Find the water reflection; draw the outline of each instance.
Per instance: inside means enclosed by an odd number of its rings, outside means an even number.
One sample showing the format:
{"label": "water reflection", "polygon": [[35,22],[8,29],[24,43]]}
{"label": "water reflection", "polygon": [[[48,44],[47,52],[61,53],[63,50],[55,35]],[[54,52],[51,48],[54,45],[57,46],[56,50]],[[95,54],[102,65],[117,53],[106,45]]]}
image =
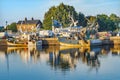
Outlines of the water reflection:
{"label": "water reflection", "polygon": [[50,69],[56,70],[67,71],[74,70],[78,65],[78,63],[82,62],[82,64],[84,64],[90,68],[90,70],[95,69],[97,72],[98,70],[99,69],[101,65],[101,61],[98,59],[101,57],[107,56],[109,54],[113,54],[111,55],[116,56],[120,55],[120,47],[119,45],[117,46],[103,46],[87,48],[75,48],[61,47],[57,46],[41,47],[36,47],[22,48],[18,48],[2,47],[0,49],[0,60],[1,62],[5,62],[7,66],[7,70],[9,71],[9,56],[12,54],[17,54],[17,56],[19,56],[23,63],[24,62],[26,64],[35,64],[40,62],[44,62],[52,68]]}

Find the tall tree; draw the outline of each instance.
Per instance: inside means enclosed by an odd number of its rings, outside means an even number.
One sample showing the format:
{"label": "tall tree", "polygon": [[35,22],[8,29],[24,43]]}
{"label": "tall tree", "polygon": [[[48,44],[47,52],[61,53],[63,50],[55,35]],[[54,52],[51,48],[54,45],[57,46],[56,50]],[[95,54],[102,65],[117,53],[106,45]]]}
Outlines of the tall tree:
{"label": "tall tree", "polygon": [[120,18],[115,14],[111,14],[109,18],[110,18],[110,21],[111,19],[114,23],[116,28],[118,29],[119,28]]}
{"label": "tall tree", "polygon": [[44,16],[43,24],[43,28],[46,29],[52,29],[52,18],[59,21],[62,25],[64,27],[68,27],[70,25],[70,21],[69,14],[74,16],[73,17],[76,21],[77,16],[77,12],[75,10],[73,6],[65,5],[62,3],[60,5],[55,7],[56,6],[54,6],[49,9],[50,10],[46,12]]}
{"label": "tall tree", "polygon": [[100,14],[102,15],[97,15],[97,19],[99,26],[100,26],[99,31],[112,31],[116,30],[116,26],[114,21],[110,19],[110,17],[104,14]]}
{"label": "tall tree", "polygon": [[96,22],[98,22],[99,26],[99,31],[113,31],[117,29],[118,25],[119,22],[120,24],[120,17],[116,16],[118,15],[112,14],[109,16],[105,14],[100,14],[96,16],[90,16],[84,17],[86,16],[82,13],[77,13],[74,8],[73,6],[66,5],[62,3],[58,6],[54,6],[52,7],[45,13],[43,23],[43,28],[46,29],[52,29],[52,20],[57,20],[61,23],[63,27],[69,27],[71,22],[69,21],[71,21],[69,15],[73,15],[72,16],[74,19],[74,21],[78,20],[78,25],[81,26],[86,27],[88,22],[88,19],[90,24]]}
{"label": "tall tree", "polygon": [[86,27],[87,25],[87,21],[84,14],[80,12],[79,11],[78,18],[78,25],[81,26]]}

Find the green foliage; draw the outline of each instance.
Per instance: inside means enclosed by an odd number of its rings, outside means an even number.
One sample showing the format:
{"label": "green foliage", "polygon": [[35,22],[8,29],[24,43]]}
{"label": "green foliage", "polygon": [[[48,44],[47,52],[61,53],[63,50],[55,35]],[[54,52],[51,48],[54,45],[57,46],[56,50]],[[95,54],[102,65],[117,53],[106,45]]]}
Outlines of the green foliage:
{"label": "green foliage", "polygon": [[116,14],[111,14],[109,18],[113,21],[115,22],[119,22],[119,18],[120,19]]}
{"label": "green foliage", "polygon": [[97,20],[99,24],[100,28],[99,27],[99,31],[115,31],[117,29],[117,25],[115,24],[119,23],[119,17],[118,17],[114,14],[110,14],[112,15],[108,16],[104,14],[100,14],[102,15],[97,15]]}
{"label": "green foliage", "polygon": [[77,15],[77,14],[73,6],[65,5],[62,3],[60,5],[55,7],[56,6],[51,7],[48,12],[46,12],[44,17],[43,24],[43,28],[46,29],[52,29],[52,19],[51,19],[53,16],[53,19],[57,20],[61,23],[63,27],[68,27],[70,25],[70,21],[69,14],[73,15],[73,17],[76,21]]}
{"label": "green foliage", "polygon": [[86,27],[87,25],[87,20],[85,19],[85,15],[83,13],[79,12],[78,17],[78,25],[81,26]]}
{"label": "green foliage", "polygon": [[9,30],[12,30],[12,32],[17,32],[17,28],[16,23],[13,23],[7,26],[8,31]]}
{"label": "green foliage", "polygon": [[43,25],[43,29],[49,30],[47,29],[52,29],[52,20],[57,20],[61,23],[63,27],[69,27],[70,23],[70,19],[69,14],[73,16],[74,20],[78,20],[78,25],[81,26],[86,27],[87,25],[88,20],[86,19],[89,19],[90,23],[97,22],[98,22],[99,26],[99,31],[115,31],[118,27],[119,22],[120,24],[120,16],[119,18],[116,14],[112,14],[109,16],[105,14],[100,14],[96,16],[87,16],[87,17],[82,13],[79,12],[79,13],[76,12],[73,6],[66,5],[62,3],[58,6],[54,6],[49,9],[50,10],[46,12],[44,16]]}
{"label": "green foliage", "polygon": [[114,23],[118,31],[119,27],[118,25],[120,24],[120,17],[119,17],[115,14],[111,14],[109,18],[110,18],[110,21],[111,19]]}

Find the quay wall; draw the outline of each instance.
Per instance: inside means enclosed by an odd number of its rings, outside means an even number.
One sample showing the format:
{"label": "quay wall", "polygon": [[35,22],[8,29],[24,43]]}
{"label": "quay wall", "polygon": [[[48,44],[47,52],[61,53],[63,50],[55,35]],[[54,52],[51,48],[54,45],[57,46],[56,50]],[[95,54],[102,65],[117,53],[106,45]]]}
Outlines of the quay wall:
{"label": "quay wall", "polygon": [[[41,38],[42,42],[42,45],[45,46],[59,46],[60,44],[58,40],[58,38]],[[103,39],[104,44],[103,42],[103,46],[105,44],[109,44],[120,45],[120,37],[110,37],[110,41],[104,41]],[[0,46],[6,46],[7,45],[7,41],[5,39],[1,39],[3,40],[0,40]]]}

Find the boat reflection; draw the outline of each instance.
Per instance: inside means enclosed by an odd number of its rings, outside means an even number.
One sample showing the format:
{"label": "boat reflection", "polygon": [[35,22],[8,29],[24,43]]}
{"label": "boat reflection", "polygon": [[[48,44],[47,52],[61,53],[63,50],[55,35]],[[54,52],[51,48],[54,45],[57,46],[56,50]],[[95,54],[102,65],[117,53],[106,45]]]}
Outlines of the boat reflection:
{"label": "boat reflection", "polygon": [[13,54],[19,55],[21,60],[26,64],[32,65],[36,63],[44,62],[48,64],[52,69],[56,70],[60,70],[65,71],[74,70],[80,63],[81,62],[87,66],[91,68],[89,69],[94,69],[98,70],[101,64],[100,64],[101,62],[99,58],[102,56],[107,56],[109,54],[116,55],[116,56],[120,55],[120,46],[118,45],[116,46],[103,46],[87,48],[75,48],[61,47],[57,46],[41,47],[36,47],[38,48],[34,47],[22,48],[21,47],[19,48],[13,47],[15,48],[11,47],[4,47],[0,48],[0,61],[6,62],[8,70],[9,70],[9,57],[12,53]]}

